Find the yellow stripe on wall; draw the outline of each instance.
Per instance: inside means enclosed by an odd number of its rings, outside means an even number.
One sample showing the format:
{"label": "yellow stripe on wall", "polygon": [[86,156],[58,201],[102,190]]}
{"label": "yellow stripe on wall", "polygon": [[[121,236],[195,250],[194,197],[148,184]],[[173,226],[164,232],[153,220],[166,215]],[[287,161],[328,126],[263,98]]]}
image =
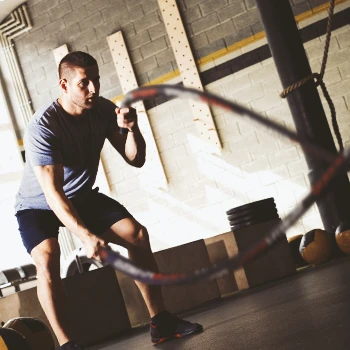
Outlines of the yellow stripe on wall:
{"label": "yellow stripe on wall", "polygon": [[[207,63],[215,60],[240,49],[256,42],[260,40],[265,37],[265,31],[260,31],[262,32],[257,33],[250,37],[244,39],[225,48],[205,56],[197,61],[197,65],[201,66]],[[299,15],[294,17],[297,23],[298,23],[310,18],[323,12],[328,10],[330,4],[328,3],[316,7]],[[178,69],[173,71],[142,85],[142,86],[146,86],[164,83],[181,75]],[[350,0],[335,0],[335,6],[345,2]],[[110,100],[114,101],[122,99],[124,95],[120,95]]]}

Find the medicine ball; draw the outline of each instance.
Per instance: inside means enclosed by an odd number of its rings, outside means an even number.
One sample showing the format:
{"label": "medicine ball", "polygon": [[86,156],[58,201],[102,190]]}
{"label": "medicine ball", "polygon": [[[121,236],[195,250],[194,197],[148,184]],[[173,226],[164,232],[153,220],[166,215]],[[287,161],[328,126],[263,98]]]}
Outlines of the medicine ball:
{"label": "medicine ball", "polygon": [[22,335],[18,332],[14,330],[5,328],[0,328],[0,350],[34,350]]}
{"label": "medicine ball", "polygon": [[339,226],[337,227],[335,235],[336,241],[338,246],[340,250],[346,254],[350,254],[350,223],[348,220],[344,220],[346,221],[341,222]]}
{"label": "medicine ball", "polygon": [[302,257],[299,251],[301,241],[303,237],[303,235],[301,234],[289,238],[288,241],[289,248],[296,267],[299,268],[304,266],[307,265],[305,261]]}
{"label": "medicine ball", "polygon": [[310,264],[317,265],[328,261],[331,255],[332,251],[332,240],[331,236],[327,231],[320,229],[313,229],[305,234],[302,238],[299,249],[300,253],[306,262]]}
{"label": "medicine ball", "polygon": [[6,328],[14,330],[21,334],[31,346],[32,349],[39,350],[55,350],[55,345],[54,340],[48,327],[41,321],[39,319],[27,317],[21,317],[12,319],[5,323],[4,328]]}

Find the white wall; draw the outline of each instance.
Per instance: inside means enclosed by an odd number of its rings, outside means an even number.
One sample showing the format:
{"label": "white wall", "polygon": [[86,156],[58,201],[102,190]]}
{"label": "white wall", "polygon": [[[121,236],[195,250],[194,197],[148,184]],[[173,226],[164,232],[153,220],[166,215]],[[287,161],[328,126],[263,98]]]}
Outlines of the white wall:
{"label": "white wall", "polygon": [[15,197],[22,175],[23,163],[8,111],[7,106],[1,86],[0,81],[0,224],[0,270],[10,268],[31,262],[31,259],[23,247],[19,233],[16,219],[14,215],[14,207]]}

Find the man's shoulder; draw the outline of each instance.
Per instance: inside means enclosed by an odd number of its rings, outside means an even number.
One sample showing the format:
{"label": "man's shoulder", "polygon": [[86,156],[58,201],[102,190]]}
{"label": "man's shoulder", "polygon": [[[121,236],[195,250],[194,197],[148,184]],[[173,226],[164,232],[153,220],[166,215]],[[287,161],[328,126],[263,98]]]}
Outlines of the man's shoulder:
{"label": "man's shoulder", "polygon": [[57,114],[57,109],[55,105],[55,102],[53,101],[39,108],[34,114],[30,121],[30,124],[35,125],[42,125],[46,126],[50,124],[51,121],[55,119],[55,117]]}
{"label": "man's shoulder", "polygon": [[112,101],[104,97],[100,96],[99,99],[99,104],[100,108],[105,109],[112,110],[113,108],[113,112],[115,110],[116,106]]}

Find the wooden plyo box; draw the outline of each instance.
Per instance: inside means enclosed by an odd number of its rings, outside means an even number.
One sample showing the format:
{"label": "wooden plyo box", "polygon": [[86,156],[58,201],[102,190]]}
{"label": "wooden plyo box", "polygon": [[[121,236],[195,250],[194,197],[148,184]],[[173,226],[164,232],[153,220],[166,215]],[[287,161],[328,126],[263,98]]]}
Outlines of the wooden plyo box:
{"label": "wooden plyo box", "polygon": [[[263,284],[289,275],[296,272],[295,265],[285,236],[279,239],[271,248],[243,266],[243,268],[233,272],[227,279],[218,279],[219,288],[222,294],[229,293]],[[224,261],[231,258],[239,252],[242,252],[258,241],[274,227],[281,219],[277,219],[240,228],[232,232],[228,232],[205,240],[210,258],[212,263],[220,261]],[[231,280],[234,279],[235,283]]]}
{"label": "wooden plyo box", "polygon": [[[210,266],[211,264],[205,244],[203,239],[153,253],[161,272],[171,273],[180,272],[188,272],[205,267]],[[204,303],[221,297],[216,281],[202,281],[197,283],[189,284],[178,286],[163,286],[162,291],[166,308],[170,312],[176,313],[188,310],[196,307]],[[149,322],[150,318],[149,314],[141,295],[133,280],[129,277],[117,272],[118,280],[122,291],[132,327],[144,323]]]}
{"label": "wooden plyo box", "polygon": [[[69,310],[69,314],[74,338],[79,340],[83,344],[87,344],[102,341],[107,338],[118,334],[131,328],[130,323],[124,302],[114,270],[110,267],[104,267],[99,269],[88,272],[63,279],[63,282],[67,297]],[[34,287],[8,296],[0,299],[0,322],[5,322],[12,318],[21,317],[33,317],[41,320],[52,330],[40,304],[37,295],[37,288]],[[56,337],[55,340],[57,349],[59,349]]]}

